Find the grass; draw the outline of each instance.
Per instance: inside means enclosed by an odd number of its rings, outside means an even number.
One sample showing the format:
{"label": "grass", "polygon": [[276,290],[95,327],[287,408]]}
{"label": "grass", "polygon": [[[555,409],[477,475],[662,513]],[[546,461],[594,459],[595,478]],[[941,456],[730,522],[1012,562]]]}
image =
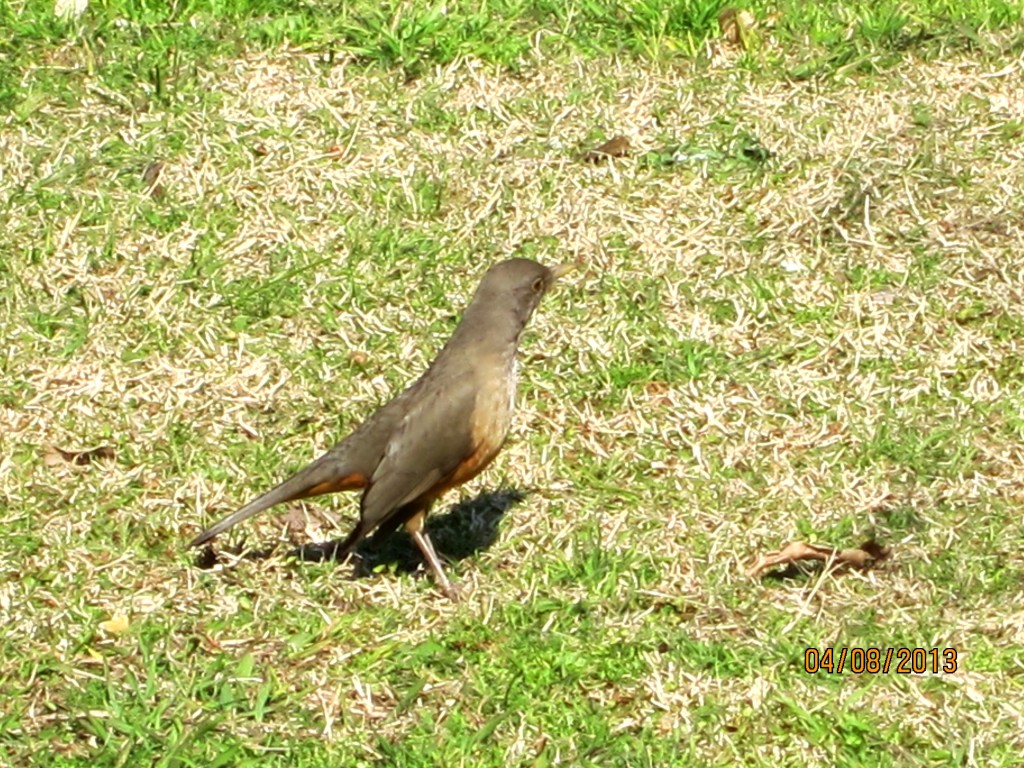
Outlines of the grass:
{"label": "grass", "polygon": [[[0,763],[15,765],[1017,765],[1024,743],[1021,476],[1024,436],[1022,375],[1021,6],[1009,3],[752,4],[756,33],[745,51],[717,38],[718,3],[448,4],[238,3],[97,4],[76,21],[54,21],[49,3],[10,3],[0,8],[0,211],[0,531]],[[431,527],[468,597],[454,606],[439,597],[403,538],[355,567],[286,559],[289,546],[346,534],[356,510],[353,497],[325,498],[252,519],[220,541],[278,550],[201,569],[183,545],[197,530],[312,459],[422,370],[448,335],[487,265],[513,254],[584,267],[544,301],[523,345],[519,407],[510,442],[489,471],[438,505]],[[814,568],[752,582],[743,570],[759,554],[796,538],[848,548],[873,535],[894,552],[878,569],[837,575]],[[805,648],[956,648],[958,671],[919,675],[807,674]],[[631,140],[631,157],[591,166],[577,153],[619,133]],[[156,191],[143,173],[161,162]]]}

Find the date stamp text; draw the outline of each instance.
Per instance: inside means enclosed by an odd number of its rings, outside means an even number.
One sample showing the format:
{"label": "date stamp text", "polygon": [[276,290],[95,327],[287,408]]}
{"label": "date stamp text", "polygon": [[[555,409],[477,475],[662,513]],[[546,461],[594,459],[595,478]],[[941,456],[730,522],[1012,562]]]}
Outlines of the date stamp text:
{"label": "date stamp text", "polygon": [[827,647],[822,649],[806,648],[804,655],[804,671],[810,674],[821,673],[837,674],[847,672],[858,674],[895,674],[956,673],[958,666],[956,648],[940,648],[907,647],[871,648]]}

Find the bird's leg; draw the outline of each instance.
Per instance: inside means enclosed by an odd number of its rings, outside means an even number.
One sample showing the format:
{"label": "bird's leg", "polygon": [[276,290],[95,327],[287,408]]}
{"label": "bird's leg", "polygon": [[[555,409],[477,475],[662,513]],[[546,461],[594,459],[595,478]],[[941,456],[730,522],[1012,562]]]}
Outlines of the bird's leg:
{"label": "bird's leg", "polygon": [[424,530],[426,516],[429,509],[429,505],[415,513],[406,521],[405,528],[419,548],[423,556],[433,573],[438,584],[446,596],[453,601],[458,600],[458,591],[449,581],[443,571],[441,563],[431,542]]}
{"label": "bird's leg", "polygon": [[455,601],[459,596],[459,591],[450,582],[444,573],[439,559],[427,535],[422,530],[413,530],[409,533],[420,549],[423,555],[434,574],[436,580],[444,593],[450,600]]}

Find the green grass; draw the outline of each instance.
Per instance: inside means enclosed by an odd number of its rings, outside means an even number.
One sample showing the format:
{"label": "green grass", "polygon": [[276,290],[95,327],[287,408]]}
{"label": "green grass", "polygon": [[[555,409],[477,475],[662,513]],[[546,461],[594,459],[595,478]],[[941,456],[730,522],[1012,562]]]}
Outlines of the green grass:
{"label": "green grass", "polygon": [[[627,4],[595,0],[565,3],[530,0],[491,0],[484,5],[414,1],[382,4],[338,2],[317,3],[260,1],[159,3],[110,2],[90,8],[79,20],[53,18],[51,2],[25,0],[6,4],[0,11],[0,48],[9,62],[0,69],[0,102],[24,117],[50,98],[74,100],[74,84],[83,76],[97,78],[113,99],[142,109],[155,102],[168,107],[196,87],[196,74],[208,59],[284,45],[315,51],[324,66],[346,57],[400,69],[409,77],[425,75],[434,65],[445,65],[461,57],[473,57],[517,70],[539,50],[547,55],[578,51],[587,55],[615,50],[656,57],[691,57],[702,52],[703,42],[717,30],[717,13],[727,4],[714,0],[678,0],[668,3],[641,0]],[[1007,0],[905,3],[889,0],[885,2],[751,4],[755,13],[772,17],[782,38],[804,49],[792,74],[803,78],[838,71],[867,71],[897,65],[908,52],[940,52],[950,47],[972,49],[986,45],[981,33],[1020,21],[1021,4]],[[763,47],[766,57],[775,58],[772,47]]]}
{"label": "green grass", "polygon": [[[1022,630],[1022,299],[1021,4],[1000,2],[749,3],[756,24],[746,50],[718,38],[719,2],[264,3],[95,3],[77,21],[55,21],[48,1],[0,5],[0,447],[0,763],[15,765],[528,765],[1017,765],[1024,745],[1019,668]],[[522,348],[520,405],[509,444],[485,475],[440,502],[431,529],[467,599],[444,602],[403,536],[355,566],[288,560],[291,547],[345,535],[357,511],[355,497],[323,498],[252,519],[217,543],[276,551],[203,569],[183,544],[200,529],[311,460],[422,371],[449,334],[487,265],[514,254],[582,266],[543,302]],[[956,648],[958,672],[924,675],[806,672],[806,647]],[[743,572],[758,555],[797,539],[849,548],[872,536],[893,550],[877,569],[837,575],[815,567],[753,581]],[[579,163],[578,153],[622,133],[632,154],[608,164]],[[143,172],[160,161],[159,194],[151,194]],[[113,459],[66,458],[105,445]]]}

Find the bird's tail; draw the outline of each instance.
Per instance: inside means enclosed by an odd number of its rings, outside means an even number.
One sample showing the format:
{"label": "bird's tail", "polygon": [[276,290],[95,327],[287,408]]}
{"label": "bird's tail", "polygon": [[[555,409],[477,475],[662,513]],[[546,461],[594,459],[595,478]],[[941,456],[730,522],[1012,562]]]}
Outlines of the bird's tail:
{"label": "bird's tail", "polygon": [[330,454],[326,454],[293,476],[202,532],[189,543],[189,547],[198,547],[240,522],[281,503],[337,491],[360,488],[366,485],[368,479],[359,473],[345,473],[339,466],[339,460]]}

